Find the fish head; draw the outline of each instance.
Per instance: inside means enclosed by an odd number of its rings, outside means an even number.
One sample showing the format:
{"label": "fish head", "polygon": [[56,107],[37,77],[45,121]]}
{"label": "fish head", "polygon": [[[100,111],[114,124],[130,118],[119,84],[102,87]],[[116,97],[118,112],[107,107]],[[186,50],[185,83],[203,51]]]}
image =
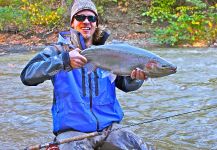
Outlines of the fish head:
{"label": "fish head", "polygon": [[145,64],[144,69],[143,69],[147,76],[151,78],[156,78],[165,76],[176,73],[177,69],[177,67],[171,63],[168,62],[162,59],[160,60],[150,60]]}

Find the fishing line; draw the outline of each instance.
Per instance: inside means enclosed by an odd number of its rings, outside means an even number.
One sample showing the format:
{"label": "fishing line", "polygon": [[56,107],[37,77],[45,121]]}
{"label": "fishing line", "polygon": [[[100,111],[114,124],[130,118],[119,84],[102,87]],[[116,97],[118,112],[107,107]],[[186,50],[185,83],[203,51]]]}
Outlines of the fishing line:
{"label": "fishing line", "polygon": [[216,106],[209,107],[201,109],[199,109],[182,113],[180,113],[173,115],[162,117],[157,118],[145,121],[138,123],[136,123],[125,126],[119,128],[113,129],[109,131],[95,132],[89,133],[79,136],[77,136],[61,140],[62,141],[55,141],[48,143],[40,144],[28,147],[27,147],[23,150],[39,150],[43,148],[48,148],[50,146],[54,145],[58,145],[71,142],[74,141],[82,140],[86,138],[89,138],[103,134],[103,132],[108,132],[110,133],[124,128],[128,128],[133,126],[140,125],[147,123],[151,123],[153,122],[171,118],[176,117],[193,113],[197,113],[197,112],[209,110],[215,108],[217,108],[217,104]]}
{"label": "fishing line", "polygon": [[213,106],[205,108],[195,110],[191,111],[183,112],[185,113],[180,113],[173,115],[163,117],[155,118],[150,120],[142,121],[144,122],[135,123],[128,125],[127,125],[123,127],[117,128],[110,131],[111,132],[119,130],[124,128],[128,128],[134,126],[140,125],[148,123],[151,123],[157,121],[168,119],[180,116],[194,113],[199,113],[197,112],[209,110],[215,108],[217,108],[217,105],[216,105],[214,106]]}

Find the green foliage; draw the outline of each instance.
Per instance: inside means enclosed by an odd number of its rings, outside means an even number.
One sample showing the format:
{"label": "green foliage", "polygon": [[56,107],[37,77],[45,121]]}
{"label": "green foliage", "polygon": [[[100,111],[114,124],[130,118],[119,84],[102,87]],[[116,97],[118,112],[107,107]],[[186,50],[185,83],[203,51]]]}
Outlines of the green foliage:
{"label": "green foliage", "polygon": [[118,0],[93,0],[96,5],[98,13],[102,16],[104,15],[104,12],[106,4],[110,3],[113,2],[111,3],[116,2],[116,4]]}
{"label": "green foliage", "polygon": [[64,12],[64,8],[60,7],[53,9],[52,7],[54,4],[54,0],[46,1],[47,2],[43,1],[35,0],[35,2],[34,3],[30,3],[30,2],[26,0],[22,0],[23,4],[22,9],[28,12],[29,17],[28,17],[31,24],[36,25],[41,25],[46,26],[49,28],[51,28],[55,26],[59,23]]}
{"label": "green foliage", "polygon": [[[203,41],[211,42],[217,38],[217,5],[216,0],[151,0],[145,1],[139,0],[137,6],[140,4],[143,6],[142,4],[146,4],[146,9],[145,7],[142,15],[150,18],[152,23],[159,26],[154,33],[156,39],[162,44],[175,45],[183,43],[191,43]],[[63,6],[60,1],[52,0],[0,0],[0,31],[5,30],[9,26],[15,26],[19,31],[22,30],[34,29],[35,26],[41,26],[48,30],[55,27],[63,27],[66,21],[68,22],[68,16],[66,16],[73,0],[65,0],[66,5]],[[108,6],[112,5],[116,5],[118,10],[124,13],[128,11],[128,7],[132,5],[129,4],[135,2],[130,0],[93,0],[97,7],[98,12],[100,16],[103,16]]]}
{"label": "green foliage", "polygon": [[[148,12],[145,13],[145,15],[149,15],[151,18],[153,23],[154,22],[158,21],[162,22],[166,22],[167,26],[160,29],[156,29],[155,32],[155,36],[158,41],[163,44],[167,44],[173,46],[178,44],[200,42],[205,41],[209,42],[214,40],[217,36],[216,21],[217,20],[216,15],[216,6],[212,6],[208,7],[206,3],[204,3],[200,0],[186,0],[186,1],[188,5],[183,5],[175,7],[171,7],[176,1],[171,2],[169,5],[161,5],[161,7],[153,5],[151,7]],[[153,0],[153,4],[158,4],[156,3],[160,0]],[[154,12],[154,10],[158,10],[158,12]]]}
{"label": "green foliage", "polygon": [[53,0],[43,0],[45,1],[37,0],[21,0],[23,1],[17,0],[11,0],[7,1],[7,4],[4,0],[0,0],[0,5],[4,6],[5,7],[0,7],[0,17],[1,15],[0,22],[0,30],[4,30],[5,26],[11,26],[9,25],[15,26],[20,30],[24,30],[29,29],[36,25],[43,26],[44,26],[49,29],[59,25],[61,25],[61,21],[62,17],[65,12],[65,8],[60,7],[55,5],[57,1]]}
{"label": "green foliage", "polygon": [[101,15],[99,16],[104,16],[105,8],[108,4],[115,4],[119,7],[118,8],[120,11],[125,13],[127,10],[129,4],[129,0],[93,0],[96,5],[98,13]]}
{"label": "green foliage", "polygon": [[4,0],[0,0],[0,5],[1,7],[8,6],[12,4],[12,0],[7,0],[9,1]]}
{"label": "green foliage", "polygon": [[68,8],[69,6],[69,9],[71,5],[73,1],[74,0],[66,0],[66,4]]}
{"label": "green foliage", "polygon": [[[70,8],[71,4],[72,4],[73,0],[65,0],[66,6],[61,6],[60,2],[55,0],[4,0],[0,0],[0,17],[1,15],[0,22],[0,30],[4,30],[4,26],[12,25],[16,26],[20,30],[24,30],[34,28],[34,26],[42,26],[48,29],[55,27],[63,26],[66,20],[64,20],[66,16],[66,12],[68,15],[68,10],[66,9]],[[125,6],[127,4],[127,0],[93,0],[95,3],[97,7],[98,12],[102,17],[104,14],[105,6],[110,3],[123,5]]]}
{"label": "green foliage", "polygon": [[27,12],[25,11],[19,10],[21,9],[14,8],[11,6],[6,6],[4,7],[0,7],[0,30],[4,30],[4,28],[10,26],[14,26],[19,29],[23,29],[27,28],[28,24],[25,18],[27,17]]}
{"label": "green foliage", "polygon": [[152,21],[152,23],[159,21],[163,22],[164,21],[171,18],[171,16],[173,12],[173,7],[171,7],[175,4],[176,0],[152,0],[151,2],[151,6],[148,11],[143,13],[142,15],[144,16],[148,16],[151,17]]}
{"label": "green foliage", "polygon": [[188,2],[199,8],[206,8],[207,6],[207,4],[200,0],[186,0],[186,2]]}

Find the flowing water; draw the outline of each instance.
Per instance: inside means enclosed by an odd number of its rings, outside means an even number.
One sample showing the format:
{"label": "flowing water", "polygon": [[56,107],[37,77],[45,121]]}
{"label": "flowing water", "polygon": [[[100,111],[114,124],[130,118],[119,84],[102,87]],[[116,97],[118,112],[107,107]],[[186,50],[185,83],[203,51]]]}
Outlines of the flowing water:
{"label": "flowing water", "polygon": [[[167,59],[178,66],[178,73],[169,76],[146,81],[140,89],[133,92],[127,93],[117,90],[117,95],[125,113],[125,117],[122,123],[128,125],[142,122],[157,118],[165,117],[196,110],[217,106],[217,49],[153,49],[152,51]],[[41,143],[46,143],[53,140],[52,129],[52,121],[50,111],[52,100],[52,84],[48,81],[34,87],[28,87],[23,85],[20,80],[19,76],[22,69],[30,58],[36,53],[31,53],[22,53],[2,54],[0,57],[0,133],[0,149],[4,150],[23,149],[27,146],[29,146]],[[213,108],[195,113],[188,114],[143,124],[131,127],[131,128],[148,143],[161,150],[213,150],[217,150],[217,108]]]}

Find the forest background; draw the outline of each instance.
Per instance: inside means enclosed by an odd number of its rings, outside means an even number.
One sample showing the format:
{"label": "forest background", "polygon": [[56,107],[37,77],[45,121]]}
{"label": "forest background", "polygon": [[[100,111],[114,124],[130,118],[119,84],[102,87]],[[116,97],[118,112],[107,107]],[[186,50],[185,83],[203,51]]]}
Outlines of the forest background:
{"label": "forest background", "polygon": [[[144,46],[154,46],[187,47],[217,47],[217,4],[216,0],[136,0],[93,0],[96,4],[100,19],[100,23],[102,24],[111,31],[111,38],[119,40],[134,40],[139,41]],[[0,44],[7,45],[15,44],[32,45],[44,45],[52,43],[56,41],[58,32],[62,30],[69,30],[70,10],[71,4],[73,0],[0,0]]]}

